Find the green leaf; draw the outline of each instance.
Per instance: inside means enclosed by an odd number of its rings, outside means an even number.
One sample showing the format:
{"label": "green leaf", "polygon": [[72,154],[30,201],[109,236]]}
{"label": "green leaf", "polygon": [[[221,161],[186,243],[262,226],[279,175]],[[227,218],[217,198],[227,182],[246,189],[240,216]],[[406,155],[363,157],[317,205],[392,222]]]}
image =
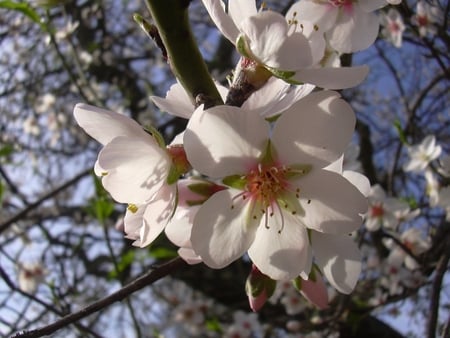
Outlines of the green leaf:
{"label": "green leaf", "polygon": [[163,247],[155,247],[150,249],[150,253],[154,258],[159,259],[169,259],[177,257],[178,255],[176,251],[172,249]]}
{"label": "green leaf", "polygon": [[12,154],[14,149],[13,146],[14,145],[9,144],[8,145],[2,146],[0,149],[0,157],[6,157]]}
{"label": "green leaf", "polygon": [[405,145],[408,145],[408,141],[407,141],[405,133],[401,125],[401,123],[399,120],[395,120],[394,122],[394,126],[399,136],[400,141]]}
{"label": "green leaf", "polygon": [[115,279],[133,263],[135,258],[135,250],[128,250],[121,256],[119,261],[117,263],[117,269],[109,272],[108,277],[110,279]]}
{"label": "green leaf", "polygon": [[45,28],[38,13],[27,3],[25,2],[17,2],[5,0],[6,1],[0,1],[0,8],[3,8],[12,10],[20,12],[29,18],[34,22],[38,24],[43,28]]}
{"label": "green leaf", "polygon": [[208,331],[217,332],[222,332],[222,329],[219,320],[216,318],[209,318],[211,319],[207,319],[205,323]]}

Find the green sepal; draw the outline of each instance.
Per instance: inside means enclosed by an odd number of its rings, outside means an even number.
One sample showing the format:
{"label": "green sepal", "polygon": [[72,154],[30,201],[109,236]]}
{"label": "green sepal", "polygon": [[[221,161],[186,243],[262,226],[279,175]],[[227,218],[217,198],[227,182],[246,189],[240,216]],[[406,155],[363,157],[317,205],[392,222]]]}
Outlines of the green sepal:
{"label": "green sepal", "polygon": [[266,66],[264,67],[274,76],[287,82],[291,84],[302,84],[301,82],[291,79],[296,73],[295,71],[285,71],[270,67]]}
{"label": "green sepal", "polygon": [[168,185],[174,184],[177,182],[181,174],[175,165],[171,165],[168,176],[166,181]]}
{"label": "green sepal", "polygon": [[254,59],[254,57],[248,53],[248,48],[247,43],[245,39],[244,35],[240,34],[237,39],[236,43],[236,47],[239,53],[243,56],[250,59]]}
{"label": "green sepal", "polygon": [[144,127],[144,130],[148,132],[155,140],[159,146],[163,149],[166,149],[166,145],[163,137],[161,133],[154,127],[150,125],[148,125]]}
{"label": "green sepal", "polygon": [[244,190],[245,186],[246,186],[247,182],[246,178],[241,175],[232,175],[225,177],[222,181],[223,183],[228,186],[239,190]]}
{"label": "green sepal", "polygon": [[264,147],[264,152],[262,153],[260,161],[261,161],[261,164],[270,165],[272,165],[274,162],[276,158],[276,153],[275,149],[272,144],[270,140],[271,139],[269,139],[265,148]]}
{"label": "green sepal", "polygon": [[201,196],[208,197],[212,196],[211,195],[211,188],[213,184],[214,183],[212,183],[205,181],[204,182],[200,182],[191,184],[188,185],[188,189],[193,192]]}

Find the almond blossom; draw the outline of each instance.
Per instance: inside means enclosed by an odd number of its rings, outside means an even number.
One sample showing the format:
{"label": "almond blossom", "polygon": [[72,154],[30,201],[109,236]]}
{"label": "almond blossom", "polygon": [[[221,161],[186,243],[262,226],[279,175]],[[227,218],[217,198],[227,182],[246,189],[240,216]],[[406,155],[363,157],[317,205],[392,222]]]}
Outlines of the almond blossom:
{"label": "almond blossom", "polygon": [[398,11],[390,7],[389,11],[381,16],[381,22],[383,26],[382,33],[386,40],[391,42],[395,47],[400,48],[402,45],[402,38],[405,27],[402,17]]}
{"label": "almond blossom", "polygon": [[387,197],[383,188],[377,184],[371,188],[369,196],[369,211],[366,217],[365,227],[370,231],[376,231],[383,227],[391,229],[395,229],[399,223],[400,219],[400,215],[403,215],[409,211],[409,205],[405,202],[393,197]]}
{"label": "almond blossom", "polygon": [[424,138],[420,144],[413,146],[407,147],[409,158],[408,162],[404,164],[403,168],[405,171],[420,172],[424,170],[428,166],[430,162],[438,158],[442,150],[441,146],[436,144],[436,140],[434,135],[429,135]]}
{"label": "almond blossom", "polygon": [[349,53],[359,51],[367,48],[372,45],[378,35],[379,23],[378,18],[374,12],[376,10],[383,7],[389,3],[394,4],[398,4],[402,0],[393,0],[389,1],[385,0],[302,0],[295,3],[288,11],[287,16],[291,16],[296,18],[301,23],[305,21],[311,21],[318,27],[319,31],[324,32],[327,39],[332,47],[341,53]]}
{"label": "almond blossom", "polygon": [[[236,107],[218,106],[204,111],[200,106],[190,119],[184,138],[184,143],[188,160],[200,173],[216,179],[222,179],[229,189],[217,192],[201,206],[195,217],[191,235],[192,247],[207,265],[213,268],[223,268],[247,252],[253,262],[261,272],[275,280],[292,280],[302,273],[308,275],[311,268],[312,258],[307,229],[327,234],[344,235],[357,229],[361,223],[361,215],[367,208],[366,199],[342,174],[323,169],[341,157],[351,137],[355,122],[353,110],[334,92],[324,91],[311,94],[300,100],[282,113],[271,131],[269,124],[259,114]],[[335,278],[346,278],[347,270]]]}
{"label": "almond blossom", "polygon": [[91,136],[104,146],[100,152],[94,168],[96,174],[102,177],[102,184],[116,201],[129,204],[124,220],[124,229],[127,237],[134,240],[134,245],[142,247],[151,243],[164,229],[171,217],[176,206],[177,186],[173,182],[169,182],[171,170],[173,170],[177,149],[173,148],[171,152],[161,147],[155,138],[143,129],[138,123],[124,115],[96,107],[84,104],[76,104],[74,111],[74,116],[80,126]]}
{"label": "almond blossom", "polygon": [[273,11],[257,11],[254,0],[239,1],[235,0],[229,1],[227,14],[222,0],[202,0],[212,19],[224,36],[233,43],[244,57],[252,60],[266,69],[272,74],[285,80],[300,83],[310,83],[326,89],[340,89],[352,87],[360,83],[366,76],[369,69],[365,66],[342,68],[322,68],[318,65],[324,56],[325,46],[325,41],[316,31],[313,24],[305,22],[300,26],[288,16],[284,17],[280,14]]}
{"label": "almond blossom", "polygon": [[442,16],[441,12],[439,11],[438,7],[429,4],[422,0],[418,0],[416,7],[416,14],[412,18],[412,23],[418,26],[420,36],[424,37],[429,34],[434,34],[437,32],[437,28],[435,24],[439,23]]}
{"label": "almond blossom", "polygon": [[[431,243],[429,238],[424,239],[422,233],[419,229],[415,228],[409,228],[401,234],[399,240],[405,247],[409,249],[411,253],[417,257],[419,255],[425,252],[431,247]],[[387,243],[387,245],[391,250],[387,260],[390,265],[400,267],[404,263],[407,268],[411,270],[417,269],[419,265],[415,258],[411,256],[400,246],[391,239]]]}

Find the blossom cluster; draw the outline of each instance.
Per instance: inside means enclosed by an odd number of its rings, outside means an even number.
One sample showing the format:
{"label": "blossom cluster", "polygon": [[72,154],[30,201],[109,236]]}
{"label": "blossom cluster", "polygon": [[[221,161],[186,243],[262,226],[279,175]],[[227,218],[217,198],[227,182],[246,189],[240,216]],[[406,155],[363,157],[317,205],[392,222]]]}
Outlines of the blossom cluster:
{"label": "blossom cluster", "polygon": [[[221,0],[203,0],[203,4],[220,31],[236,48],[241,55],[228,88],[216,84],[225,104],[211,107],[194,101],[179,83],[173,84],[165,98],[152,97],[153,102],[163,111],[188,120],[186,130],[167,145],[156,129],[142,126],[124,115],[82,103],[76,105],[74,115],[79,125],[103,146],[95,164],[95,173],[102,178],[103,186],[117,202],[128,205],[124,221],[124,233],[139,247],[149,246],[162,232],[179,248],[179,255],[190,264],[203,263],[212,268],[222,268],[243,257],[253,264],[247,282],[247,291],[252,309],[257,311],[274,292],[277,281],[292,281],[296,289],[319,307],[325,308],[329,300],[323,277],[339,292],[350,293],[356,285],[361,268],[361,255],[353,235],[359,229],[366,214],[368,230],[375,231],[382,226],[395,229],[400,218],[408,217],[409,207],[400,201],[387,200],[380,186],[371,187],[365,175],[345,168],[356,120],[352,107],[334,90],[352,87],[363,81],[368,71],[367,66],[341,67],[338,56],[368,48],[378,36],[379,21],[375,11],[389,4],[399,4],[398,0],[302,0],[294,4],[285,16],[266,8],[257,9],[254,1],[229,0],[227,10]],[[405,171],[423,167],[421,155],[414,157],[417,151],[426,151],[430,160],[436,158],[438,151],[427,152],[430,147],[425,145],[425,150],[411,148],[412,161],[405,165]],[[411,238],[416,234],[405,233],[399,240],[417,244],[417,252],[425,250],[428,244]],[[392,262],[406,261],[403,251],[392,250]],[[242,87],[250,89],[236,100],[235,90]]]}

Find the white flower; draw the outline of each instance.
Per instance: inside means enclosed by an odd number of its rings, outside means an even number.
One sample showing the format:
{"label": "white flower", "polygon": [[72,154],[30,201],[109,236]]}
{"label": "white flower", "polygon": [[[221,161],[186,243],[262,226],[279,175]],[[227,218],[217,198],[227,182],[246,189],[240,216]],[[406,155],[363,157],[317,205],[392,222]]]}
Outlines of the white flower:
{"label": "white flower", "polygon": [[412,23],[418,26],[420,36],[424,37],[428,34],[435,34],[437,31],[435,24],[439,23],[442,17],[442,14],[438,8],[429,4],[425,1],[419,0],[416,7],[416,14],[411,18]]}
{"label": "white flower", "polygon": [[231,0],[228,4],[228,13],[225,12],[225,6],[221,0],[202,0],[205,6],[214,22],[225,37],[235,44],[241,54],[263,66],[276,76],[302,83],[311,83],[320,87],[330,89],[340,89],[352,87],[360,83],[366,76],[369,69],[365,66],[342,68],[319,68],[319,64],[324,55],[325,43],[312,24],[305,22],[300,25],[288,15],[287,19],[280,14],[272,11],[257,11],[254,1]]}
{"label": "white flower", "polygon": [[435,175],[432,170],[428,169],[426,169],[424,174],[426,181],[426,194],[429,198],[429,202],[431,207],[435,207],[439,202],[439,194],[440,186],[439,182],[436,178]]}
{"label": "white flower", "polygon": [[[410,228],[401,234],[399,241],[413,253],[416,257],[429,249],[431,245],[429,238],[423,239],[422,233],[419,229],[415,228]],[[417,269],[419,266],[416,260],[405,252],[402,247],[398,245],[392,241],[389,246],[391,250],[387,260],[389,264],[393,266],[400,267],[404,263],[407,268],[411,270]]]}
{"label": "white flower", "polygon": [[168,184],[169,172],[172,166],[172,160],[168,152],[159,145],[155,139],[133,120],[123,115],[85,104],[76,104],[74,111],[74,116],[80,126],[91,136],[104,146],[100,152],[94,169],[96,174],[102,177],[102,183],[104,187],[117,202],[129,204],[124,221],[124,226],[127,237],[136,240],[134,244],[142,247],[151,243],[163,230],[170,218],[176,205],[176,184]]}
{"label": "white flower", "polygon": [[39,263],[24,263],[19,265],[18,279],[19,287],[22,291],[29,293],[35,293],[39,284],[43,282],[47,272],[43,266]]}
{"label": "white flower", "polygon": [[33,136],[37,136],[40,135],[41,131],[41,129],[36,119],[33,115],[29,115],[24,121],[22,126],[23,130],[25,133]]}
{"label": "white flower", "polygon": [[184,144],[189,161],[200,173],[215,178],[224,178],[223,182],[231,188],[217,192],[202,205],[195,218],[191,236],[194,251],[199,254],[207,265],[214,268],[222,268],[243,255],[247,250],[251,259],[261,272],[275,280],[295,279],[302,272],[308,274],[312,260],[306,228],[330,234],[346,234],[358,228],[361,222],[360,214],[366,211],[367,205],[364,196],[340,174],[323,169],[341,156],[351,138],[355,122],[355,116],[349,105],[339,98],[337,93],[325,91],[311,94],[294,104],[278,118],[273,129],[269,132],[270,126],[259,114],[234,107],[218,106],[205,111],[198,109],[191,118],[185,133]]}
{"label": "white flower", "polygon": [[402,17],[398,11],[392,8],[390,8],[387,14],[383,14],[381,17],[381,22],[383,26],[382,35],[396,47],[400,48],[402,44],[402,36],[405,29],[405,25],[404,25]]}
{"label": "white flower", "polygon": [[[267,82],[267,83],[258,90],[252,93],[248,99],[243,103],[242,108],[258,112],[262,117],[272,117],[280,114],[294,103],[312,92],[315,86],[309,84],[293,86],[280,79],[272,77]],[[196,108],[183,88],[180,83],[175,83],[170,88],[165,98],[154,96],[149,97],[161,110],[182,118],[189,119]],[[223,100],[225,101],[229,90],[225,87],[217,84],[217,88]]]}
{"label": "white flower", "polygon": [[413,146],[407,147],[409,158],[408,162],[404,164],[403,169],[406,171],[419,172],[424,170],[428,166],[430,162],[438,158],[441,153],[442,149],[440,145],[436,145],[436,140],[434,135],[427,135],[420,144]]}
{"label": "white flower", "polygon": [[377,184],[372,187],[369,196],[369,211],[366,217],[366,221],[365,225],[368,231],[375,231],[379,230],[381,226],[391,229],[395,229],[398,225],[400,216],[405,214],[410,209],[407,203],[395,198],[387,197],[382,187]]}
{"label": "white flower", "polygon": [[302,0],[295,3],[288,11],[287,16],[295,17],[299,22],[308,21],[312,22],[318,27],[319,31],[324,32],[326,38],[332,47],[341,53],[350,53],[365,49],[372,45],[378,35],[379,23],[378,18],[374,11],[388,4],[386,0]]}

